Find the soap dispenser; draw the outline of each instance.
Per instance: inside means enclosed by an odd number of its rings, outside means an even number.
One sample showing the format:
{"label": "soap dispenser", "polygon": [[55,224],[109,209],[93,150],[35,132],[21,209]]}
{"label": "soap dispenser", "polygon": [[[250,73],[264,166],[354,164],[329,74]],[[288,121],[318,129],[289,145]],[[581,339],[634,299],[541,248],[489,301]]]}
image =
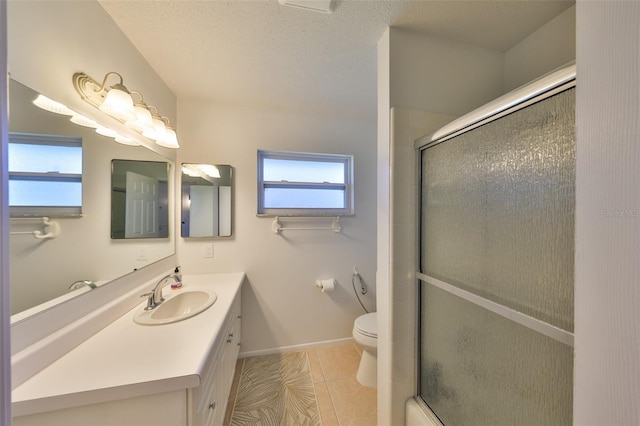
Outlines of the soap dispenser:
{"label": "soap dispenser", "polygon": [[176,266],[175,270],[174,271],[174,281],[171,285],[171,289],[178,289],[182,287],[182,275],[180,272],[180,266]]}

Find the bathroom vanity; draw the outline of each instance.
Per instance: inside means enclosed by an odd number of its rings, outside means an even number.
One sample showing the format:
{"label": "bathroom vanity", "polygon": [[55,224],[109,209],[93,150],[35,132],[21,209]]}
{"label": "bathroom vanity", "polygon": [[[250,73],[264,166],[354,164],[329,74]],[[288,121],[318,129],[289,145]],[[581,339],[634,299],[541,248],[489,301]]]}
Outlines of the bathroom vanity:
{"label": "bathroom vanity", "polygon": [[181,321],[159,325],[140,325],[133,320],[146,304],[142,299],[140,304],[37,374],[13,390],[13,425],[155,425],[222,425],[240,344],[241,322],[240,288],[245,278],[243,273],[228,274],[184,275],[182,288],[175,290],[165,287],[164,294],[167,300],[180,292],[213,290],[217,295],[216,303],[197,315]]}

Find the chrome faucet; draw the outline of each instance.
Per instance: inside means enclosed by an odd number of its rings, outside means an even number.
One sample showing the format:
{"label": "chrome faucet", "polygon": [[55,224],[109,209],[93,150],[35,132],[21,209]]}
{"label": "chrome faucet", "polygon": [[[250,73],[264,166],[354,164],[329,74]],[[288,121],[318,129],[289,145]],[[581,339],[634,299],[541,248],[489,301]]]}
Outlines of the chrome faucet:
{"label": "chrome faucet", "polygon": [[70,290],[74,290],[86,285],[92,289],[98,288],[97,287],[97,286],[93,281],[87,280],[78,280],[71,284],[69,287]]}
{"label": "chrome faucet", "polygon": [[151,292],[141,295],[141,297],[148,297],[147,305],[144,310],[151,310],[158,306],[165,300],[162,296],[162,290],[166,285],[169,279],[173,279],[175,283],[182,283],[182,275],[179,270],[179,267],[176,267],[174,273],[166,275],[161,279],[159,281]]}

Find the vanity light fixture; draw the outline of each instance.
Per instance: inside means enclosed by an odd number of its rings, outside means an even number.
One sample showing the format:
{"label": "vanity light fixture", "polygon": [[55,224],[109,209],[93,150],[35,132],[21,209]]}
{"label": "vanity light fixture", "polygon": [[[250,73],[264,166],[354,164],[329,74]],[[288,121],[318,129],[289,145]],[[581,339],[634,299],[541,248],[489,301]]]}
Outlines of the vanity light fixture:
{"label": "vanity light fixture", "polygon": [[220,178],[220,171],[216,166],[208,164],[183,164],[182,168],[182,172],[187,175],[193,177],[201,177],[207,180],[211,180],[207,178]]}
{"label": "vanity light fixture", "polygon": [[33,104],[44,110],[58,114],[71,116],[76,113],[61,103],[55,101],[41,94],[40,93],[33,102]]}
{"label": "vanity light fixture", "polygon": [[157,110],[154,106],[149,106],[149,109],[152,115],[152,122],[151,126],[146,129],[142,132],[143,136],[156,141],[161,138],[165,131],[165,124],[159,114]]}
{"label": "vanity light fixture", "polygon": [[[84,100],[88,101],[105,113],[121,121],[131,120],[135,118],[134,105],[133,100],[129,91],[124,85],[122,76],[115,72],[109,72],[104,76],[102,84],[99,84],[88,76],[81,73],[74,74],[74,86]],[[107,82],[110,76],[116,75],[120,81],[107,88]]]}
{"label": "vanity light fixture", "polygon": [[114,139],[117,142],[121,144],[132,146],[139,146],[140,144],[134,140],[126,137],[119,134],[117,134]]}
{"label": "vanity light fixture", "polygon": [[119,135],[118,134],[117,132],[109,128],[102,126],[98,126],[95,131],[99,134],[107,137],[114,138]]}
{"label": "vanity light fixture", "polygon": [[69,120],[75,124],[86,127],[92,128],[96,128],[99,126],[98,125],[95,121],[88,118],[80,114],[73,113],[75,114]]}
{"label": "vanity light fixture", "polygon": [[[101,85],[84,73],[76,73],[73,77],[73,85],[83,100],[121,122],[129,128],[156,142],[160,146],[171,148],[179,148],[177,137],[175,130],[170,124],[169,119],[160,115],[157,108],[146,104],[141,93],[136,91],[130,91],[124,86],[122,76],[115,72],[109,72],[105,76]],[[119,82],[107,88],[107,81],[111,75],[119,76]],[[132,95],[137,95],[140,99],[134,102]]]}
{"label": "vanity light fixture", "polygon": [[107,95],[99,108],[100,110],[113,117],[123,121],[131,120],[136,118],[136,113],[135,113],[133,100],[126,87],[121,84],[115,84],[107,93]]}
{"label": "vanity light fixture", "polygon": [[186,167],[188,166],[184,165],[182,167],[182,173],[187,175],[191,177],[198,177],[199,175],[199,174],[191,169],[191,167]]}
{"label": "vanity light fixture", "polygon": [[197,167],[210,177],[215,178],[221,178],[219,169],[215,166],[210,164],[201,164]]}
{"label": "vanity light fixture", "polygon": [[71,116],[70,121],[76,124],[86,127],[95,128],[99,125],[94,121],[80,114],[79,114],[67,107],[63,104],[53,100],[41,94],[40,93],[33,102],[33,104],[44,110],[58,114]]}
{"label": "vanity light fixture", "polygon": [[138,146],[141,144],[130,138],[121,135],[114,130],[103,126],[92,120],[74,111],[62,104],[44,96],[39,94],[37,98],[32,102],[37,106],[47,111],[59,114],[71,116],[70,121],[75,124],[86,127],[95,129],[96,133],[110,138],[114,138],[117,143],[133,146]]}
{"label": "vanity light fixture", "polygon": [[147,107],[155,112],[152,115],[152,127],[149,128],[141,134],[146,137],[155,141],[159,145],[165,147],[174,149],[179,148],[179,146],[176,133],[173,127],[171,126],[170,121],[167,117],[160,117],[157,110],[154,106]]}
{"label": "vanity light fixture", "polygon": [[142,133],[153,126],[152,115],[147,105],[144,101],[141,93],[132,90],[131,94],[134,95],[134,94],[139,96],[140,100],[134,102],[134,110],[136,117],[133,119],[126,121],[125,124],[129,127],[137,131]]}
{"label": "vanity light fixture", "polygon": [[177,140],[177,135],[174,129],[169,125],[171,124],[166,124],[164,130],[158,139],[156,139],[156,143],[161,146],[169,148],[180,148]]}

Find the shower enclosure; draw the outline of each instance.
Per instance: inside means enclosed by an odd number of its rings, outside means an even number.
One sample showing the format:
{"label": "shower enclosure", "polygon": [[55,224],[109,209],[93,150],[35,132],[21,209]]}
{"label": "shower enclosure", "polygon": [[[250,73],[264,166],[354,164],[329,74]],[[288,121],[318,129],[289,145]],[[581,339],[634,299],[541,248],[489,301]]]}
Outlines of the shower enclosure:
{"label": "shower enclosure", "polygon": [[420,288],[420,364],[419,395],[444,425],[564,425],[572,423],[575,171],[575,66],[569,66],[548,75],[452,123],[434,134],[416,141],[420,162],[420,251],[418,276]]}

